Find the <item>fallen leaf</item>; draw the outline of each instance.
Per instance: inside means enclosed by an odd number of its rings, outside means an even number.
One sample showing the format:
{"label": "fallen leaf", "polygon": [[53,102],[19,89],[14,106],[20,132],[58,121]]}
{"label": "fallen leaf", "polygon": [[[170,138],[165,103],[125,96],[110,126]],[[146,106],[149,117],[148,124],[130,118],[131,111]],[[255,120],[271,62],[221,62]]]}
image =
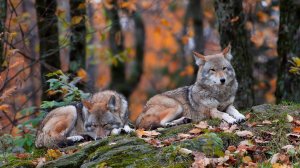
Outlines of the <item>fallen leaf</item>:
{"label": "fallen leaf", "polygon": [[300,138],[300,134],[290,133],[286,134],[287,138],[288,137]]}
{"label": "fallen leaf", "polygon": [[272,122],[268,120],[265,120],[261,123],[264,124],[268,125],[272,124]]}
{"label": "fallen leaf", "polygon": [[292,122],[293,121],[293,117],[291,115],[287,114],[287,118],[286,116],[288,122]]}
{"label": "fallen leaf", "polygon": [[198,128],[193,128],[193,129],[189,131],[189,133],[194,134],[198,134],[202,132],[202,130]]}
{"label": "fallen leaf", "polygon": [[147,140],[146,141],[146,142],[153,146],[158,147],[162,147],[165,145],[161,145],[161,141],[160,141],[156,139],[149,139]]}
{"label": "fallen leaf", "polygon": [[17,153],[15,156],[20,159],[25,159],[31,156],[29,155],[31,154],[25,153]]}
{"label": "fallen leaf", "polygon": [[187,139],[193,137],[189,134],[179,133],[178,136],[180,139]]}
{"label": "fallen leaf", "polygon": [[250,156],[246,156],[242,158],[243,163],[249,164],[247,163],[252,162],[252,160]]}
{"label": "fallen leaf", "polygon": [[210,160],[206,157],[204,153],[196,152],[193,153],[194,157],[194,161],[195,160],[193,164],[192,163],[192,168],[204,168],[208,165],[210,164]]}
{"label": "fallen leaf", "polygon": [[287,146],[283,146],[282,149],[289,150],[290,149],[294,149],[296,148],[292,145],[285,145]]}
{"label": "fallen leaf", "polygon": [[247,126],[250,127],[255,127],[257,124],[257,122],[253,122],[251,123],[247,123]]}
{"label": "fallen leaf", "polygon": [[236,151],[237,148],[234,146],[228,146],[227,151],[228,149],[231,153],[232,152]]}
{"label": "fallen leaf", "polygon": [[190,150],[185,148],[180,148],[179,151],[181,154],[186,154],[187,155],[192,153],[194,152]]}
{"label": "fallen leaf", "polygon": [[270,162],[272,164],[274,164],[278,161],[280,153],[277,153],[275,154],[271,157]]}
{"label": "fallen leaf", "polygon": [[299,126],[300,126],[300,120],[293,120],[293,123]]}
{"label": "fallen leaf", "polygon": [[294,127],[293,130],[294,133],[300,133],[300,127]]}
{"label": "fallen leaf", "polygon": [[145,131],[142,129],[138,129],[135,131],[136,133],[139,138],[148,137],[156,137],[156,136],[160,135],[160,133],[156,131],[152,130],[154,131]]}
{"label": "fallen leaf", "polygon": [[48,149],[46,155],[45,155],[47,160],[56,159],[62,156],[62,152],[61,152],[57,149]]}
{"label": "fallen leaf", "polygon": [[253,133],[250,131],[245,130],[243,131],[237,131],[236,134],[240,137],[248,137],[248,138],[253,136]]}
{"label": "fallen leaf", "polygon": [[267,141],[260,138],[257,138],[253,140],[255,141],[255,142],[259,144],[262,144],[270,142],[271,141]]}
{"label": "fallen leaf", "polygon": [[247,113],[245,117],[247,118],[245,119],[249,119],[251,117],[251,113]]}
{"label": "fallen leaf", "polygon": [[207,121],[202,121],[195,125],[196,128],[204,129],[208,128],[208,126]]}
{"label": "fallen leaf", "polygon": [[8,104],[2,104],[4,105],[0,105],[0,111],[8,112],[10,107],[10,105]]}

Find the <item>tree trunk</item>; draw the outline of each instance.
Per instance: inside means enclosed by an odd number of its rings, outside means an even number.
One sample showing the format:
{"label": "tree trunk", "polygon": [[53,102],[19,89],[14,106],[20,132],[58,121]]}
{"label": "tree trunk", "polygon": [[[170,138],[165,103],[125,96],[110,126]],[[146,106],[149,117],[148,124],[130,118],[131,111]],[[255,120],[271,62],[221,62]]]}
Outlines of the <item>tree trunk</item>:
{"label": "tree trunk", "polygon": [[[55,70],[60,69],[59,46],[58,35],[58,31],[57,18],[55,14],[57,5],[55,0],[37,0],[36,2],[37,16],[39,32],[40,44],[41,69],[41,73],[42,83],[44,86],[46,82],[45,74]],[[43,94],[47,88],[47,87],[43,86]],[[45,95],[43,95],[43,99],[46,99]]]}
{"label": "tree trunk", "polygon": [[[116,57],[120,56],[120,55],[124,50],[124,38],[121,30],[120,19],[118,13],[117,3],[115,0],[111,2],[113,6],[111,9],[106,9],[108,18],[111,22],[111,25],[109,33],[109,45],[113,56]],[[118,59],[116,58],[116,60],[118,60],[116,64],[111,66],[111,88],[120,92],[126,95],[125,90],[127,93],[127,88],[125,84],[126,79],[125,68],[125,64]]]}
{"label": "tree trunk", "polygon": [[300,18],[299,20],[300,14],[300,2],[293,0],[280,0],[280,22],[278,38],[278,49],[277,47],[278,54],[281,60],[280,63],[280,68],[278,72],[277,88],[276,93],[277,102],[280,102],[284,100],[300,102],[300,76],[295,74],[290,73],[289,70],[292,64],[290,62],[292,57],[300,57]]}
{"label": "tree trunk", "polygon": [[135,11],[132,15],[132,19],[134,20],[135,28],[135,51],[136,49],[135,63],[133,67],[134,70],[132,72],[127,82],[128,89],[125,91],[124,96],[125,94],[128,98],[130,95],[138,85],[140,81],[141,77],[143,73],[143,67],[145,39],[145,33],[146,35],[144,24],[141,16],[140,13],[136,12]]}
{"label": "tree trunk", "polygon": [[75,72],[80,68],[86,69],[85,68],[85,57],[86,35],[86,29],[85,25],[86,19],[85,20],[86,11],[86,7],[85,0],[70,0],[71,20],[71,42],[70,63],[70,68],[71,72]]}
{"label": "tree trunk", "polygon": [[2,72],[5,68],[6,67],[2,64],[5,62],[4,47],[4,43],[5,39],[4,41],[5,36],[4,35],[5,29],[6,13],[7,5],[7,1],[5,0],[1,0],[0,3],[0,72]]}
{"label": "tree trunk", "polygon": [[[203,27],[203,16],[201,4],[201,0],[190,0],[189,5],[188,4],[189,17],[192,18],[194,30],[194,35],[195,33],[194,40],[195,46],[194,50],[198,52],[203,54],[204,50],[204,46]],[[194,74],[195,78],[197,76],[197,72],[198,66],[195,65],[197,64],[193,64],[194,66]]]}
{"label": "tree trunk", "polygon": [[141,76],[143,72],[144,48],[145,42],[145,30],[143,21],[141,16],[138,12],[134,11],[130,13],[130,12],[124,9],[133,20],[135,25],[135,43],[136,53],[135,62],[133,68],[132,73],[128,75],[128,79],[126,79],[126,67],[125,62],[120,60],[120,57],[122,60],[124,49],[124,36],[123,36],[118,13],[119,8],[117,3],[118,2],[114,0],[111,5],[114,7],[106,10],[108,18],[112,22],[109,34],[109,43],[112,54],[115,58],[113,59],[118,60],[116,64],[111,66],[111,88],[120,92],[126,97],[129,98],[134,89],[136,88],[139,83]]}
{"label": "tree trunk", "polygon": [[239,108],[250,107],[253,103],[254,99],[254,95],[252,87],[253,85],[252,68],[253,58],[249,52],[249,35],[245,28],[245,19],[242,6],[242,1],[238,0],[215,0],[215,9],[219,26],[220,39],[220,43],[223,49],[231,42],[232,50],[233,60],[231,61],[235,70],[237,79],[239,83],[238,90],[236,96],[235,103]]}

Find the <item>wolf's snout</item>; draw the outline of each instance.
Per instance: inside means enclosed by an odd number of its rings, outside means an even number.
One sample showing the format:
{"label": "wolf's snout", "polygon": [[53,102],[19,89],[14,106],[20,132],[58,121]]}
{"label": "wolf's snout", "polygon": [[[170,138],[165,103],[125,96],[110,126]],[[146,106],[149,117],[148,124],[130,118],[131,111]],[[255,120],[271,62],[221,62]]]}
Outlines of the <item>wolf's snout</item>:
{"label": "wolf's snout", "polygon": [[220,79],[221,84],[224,84],[226,80],[223,78]]}

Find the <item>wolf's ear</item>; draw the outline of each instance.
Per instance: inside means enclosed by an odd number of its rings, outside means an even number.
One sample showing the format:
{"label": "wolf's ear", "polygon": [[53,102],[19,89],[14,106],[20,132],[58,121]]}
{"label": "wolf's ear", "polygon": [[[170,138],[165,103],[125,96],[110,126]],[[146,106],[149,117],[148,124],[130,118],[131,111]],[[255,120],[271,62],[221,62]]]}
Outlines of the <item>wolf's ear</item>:
{"label": "wolf's ear", "polygon": [[85,107],[89,110],[92,108],[93,103],[91,101],[87,100],[82,100],[82,103],[84,106]]}
{"label": "wolf's ear", "polygon": [[196,63],[198,66],[202,64],[206,61],[205,56],[194,51],[193,52]]}
{"label": "wolf's ear", "polygon": [[231,44],[227,44],[229,45],[224,49],[223,50],[222,52],[225,58],[229,61],[231,61],[231,60],[233,57],[231,53]]}
{"label": "wolf's ear", "polygon": [[114,95],[112,96],[111,96],[107,105],[108,109],[111,111],[115,111],[116,107],[116,99]]}

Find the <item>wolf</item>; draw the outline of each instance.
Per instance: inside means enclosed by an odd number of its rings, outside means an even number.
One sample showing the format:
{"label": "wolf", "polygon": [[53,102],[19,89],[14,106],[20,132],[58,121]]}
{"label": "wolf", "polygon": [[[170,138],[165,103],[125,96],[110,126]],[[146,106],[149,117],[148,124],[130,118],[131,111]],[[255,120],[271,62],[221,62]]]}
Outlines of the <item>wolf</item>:
{"label": "wolf", "polygon": [[44,147],[49,148],[57,148],[72,145],[76,142],[81,141],[89,137],[95,140],[111,135],[117,135],[123,130],[128,133],[133,130],[128,125],[128,117],[129,113],[128,108],[128,104],[124,96],[114,91],[106,90],[95,94],[89,99],[83,101],[75,105],[70,105],[54,109],[48,113],[41,123],[37,133],[35,145],[38,148]]}
{"label": "wolf", "polygon": [[230,124],[237,123],[245,120],[245,116],[239,112],[233,105],[236,92],[238,87],[238,83],[236,79],[235,72],[230,62],[232,58],[231,47],[229,44],[222,52],[217,54],[204,56],[196,52],[194,52],[195,61],[199,68],[197,74],[196,82],[193,85],[181,87],[177,89],[169,91],[156,95],[149,100],[144,107],[143,111],[136,120],[136,128],[153,129],[160,127],[166,127],[185,123],[187,122],[204,120],[210,117],[213,118],[217,118],[225,121]]}

